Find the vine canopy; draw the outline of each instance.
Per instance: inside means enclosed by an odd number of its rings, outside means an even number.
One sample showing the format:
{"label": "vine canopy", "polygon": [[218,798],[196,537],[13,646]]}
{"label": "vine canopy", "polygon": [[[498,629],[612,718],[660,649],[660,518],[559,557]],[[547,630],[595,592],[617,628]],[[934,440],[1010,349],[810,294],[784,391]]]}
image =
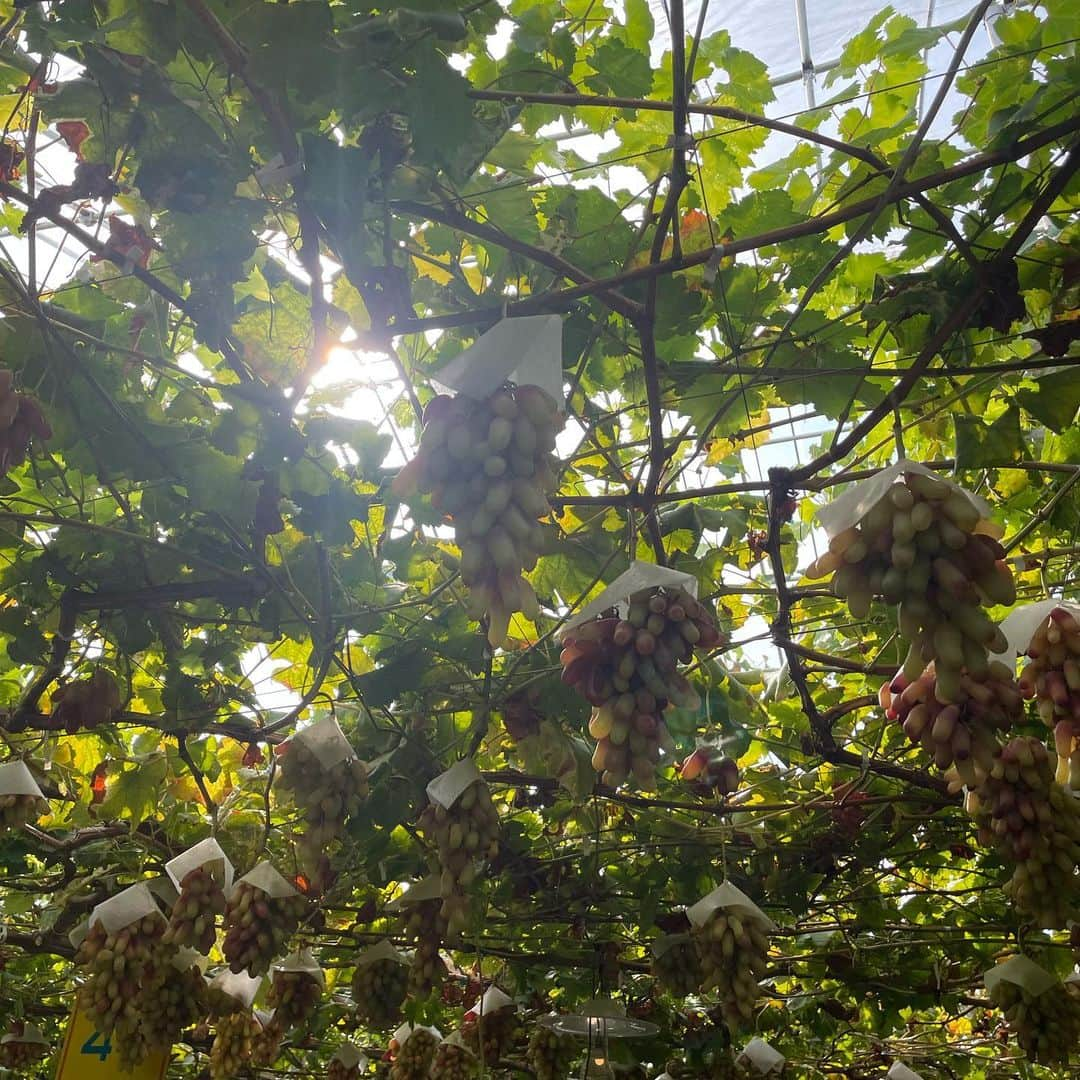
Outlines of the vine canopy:
{"label": "vine canopy", "polygon": [[[359,3],[336,0],[0,0],[0,829],[0,1065],[52,1076],[75,998],[124,1058],[165,1046],[172,1075],[356,1076],[368,1059],[400,1080],[470,1071],[569,1076],[599,1024],[618,1075],[760,1076],[737,1052],[755,1037],[796,1077],[883,1078],[895,1061],[927,1079],[1061,1076],[1080,1066],[1080,1000],[1070,988],[1079,887],[1080,692],[1076,559],[1080,518],[1078,12],[1068,0],[984,3],[940,26],[885,8],[845,44],[803,108],[782,111],[777,76],[710,14],[639,0]],[[97,907],[135,884],[150,886],[134,928],[112,927]],[[101,975],[130,931],[130,1009]],[[241,972],[266,976],[253,998],[231,1005]],[[182,945],[208,957],[209,998]],[[478,391],[476,356],[485,350],[499,371]],[[540,1025],[539,1017],[598,1008],[615,1011]],[[200,862],[169,863],[202,841]]]}

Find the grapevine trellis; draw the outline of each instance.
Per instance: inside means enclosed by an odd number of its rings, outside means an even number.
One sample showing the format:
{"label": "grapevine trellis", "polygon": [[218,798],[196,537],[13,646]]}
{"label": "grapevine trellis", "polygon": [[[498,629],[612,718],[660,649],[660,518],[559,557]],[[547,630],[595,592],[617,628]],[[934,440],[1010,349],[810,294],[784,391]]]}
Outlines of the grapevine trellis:
{"label": "grapevine trellis", "polygon": [[[0,259],[0,632],[3,636],[0,791],[0,1065],[43,1076],[75,1003],[128,1062],[172,1046],[176,1074],[360,1077],[383,1056],[390,1076],[565,1075],[581,1067],[708,1077],[762,1075],[778,1049],[795,1077],[878,1078],[899,1060],[925,1078],[1064,1075],[1080,1055],[1080,997],[1070,982],[1079,910],[1080,634],[1076,619],[1077,419],[1076,22],[1067,3],[1008,4],[989,55],[975,56],[990,0],[950,27],[922,28],[890,11],[845,46],[830,102],[784,119],[763,115],[773,95],[765,65],[666,3],[670,50],[655,64],[649,5],[441,4],[353,12],[338,4],[59,2],[0,6],[0,76],[5,80]],[[532,340],[481,390],[445,395],[485,331],[552,314],[562,319],[561,368],[545,391]],[[802,425],[822,417],[831,429],[804,461]],[[1004,616],[1050,599],[1015,641]],[[880,486],[841,522],[837,508],[865,483]],[[930,77],[926,51],[947,40],[950,60]],[[374,419],[355,419],[359,387]]]}

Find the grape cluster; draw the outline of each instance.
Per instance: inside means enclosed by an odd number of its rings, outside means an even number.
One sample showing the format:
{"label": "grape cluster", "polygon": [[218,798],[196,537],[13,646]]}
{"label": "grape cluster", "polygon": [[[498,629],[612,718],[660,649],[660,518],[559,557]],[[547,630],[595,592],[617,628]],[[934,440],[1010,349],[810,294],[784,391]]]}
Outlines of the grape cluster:
{"label": "grape cluster", "polygon": [[745,1026],[753,1020],[755,1005],[760,995],[759,979],[767,970],[768,940],[764,931],[754,918],[744,917],[725,909],[717,909],[702,926],[696,927],[692,933],[703,975],[702,990],[716,989],[725,1023],[733,1030]]}
{"label": "grape cluster", "polygon": [[670,936],[663,944],[661,949],[654,949],[651,965],[652,974],[661,987],[678,997],[684,997],[698,989],[702,984],[703,972],[697,946],[693,938],[688,933]]}
{"label": "grape cluster", "polygon": [[720,642],[720,633],[704,607],[685,590],[654,587],[636,591],[630,598],[626,619],[608,615],[579,624],[564,636],[561,656],[563,682],[574,687],[593,707],[588,733],[597,741],[592,764],[607,786],[619,787],[632,774],[640,788],[655,789],[655,772],[662,750],[670,754],[675,747],[661,714],[671,704],[681,707],[696,707],[699,699],[687,679],[677,671],[678,664],[689,660],[695,648],[709,650]]}
{"label": "grape cluster", "polygon": [[358,1018],[365,1024],[373,1028],[385,1028],[398,1021],[409,986],[409,971],[406,965],[393,958],[380,958],[369,963],[357,965],[352,980],[352,992]]}
{"label": "grape cluster", "polygon": [[224,918],[223,954],[231,970],[236,973],[246,970],[253,976],[266,973],[274,957],[281,952],[284,944],[295,931],[306,911],[307,903],[298,893],[282,897],[273,897],[250,882],[239,881],[227,902]]}
{"label": "grape cluster", "polygon": [[208,955],[216,939],[216,919],[226,911],[226,900],[220,883],[206,866],[194,868],[185,875],[181,882],[178,898],[174,903],[169,922],[163,939],[166,944],[191,947],[204,955]]}
{"label": "grape cluster", "polygon": [[62,723],[66,732],[72,734],[80,730],[93,728],[108,723],[122,702],[119,686],[111,674],[102,668],[98,668],[87,678],[59,686],[52,692],[53,718]]}
{"label": "grape cluster", "polygon": [[533,1072],[537,1080],[562,1080],[570,1074],[572,1066],[578,1054],[578,1042],[572,1035],[561,1034],[546,1026],[538,1025],[533,1030],[529,1038],[525,1055],[527,1064]]}
{"label": "grape cluster", "polygon": [[47,800],[39,796],[31,794],[0,794],[0,831],[21,829],[24,824],[35,821],[49,811],[49,805]]}
{"label": "grape cluster", "polygon": [[369,791],[366,765],[355,756],[341,761],[330,768],[324,766],[302,738],[293,738],[285,744],[279,757],[279,785],[291,794],[294,803],[303,816],[303,829],[298,840],[298,848],[307,865],[315,866],[329,843],[341,835],[347,817],[358,812]]}
{"label": "grape cluster", "polygon": [[250,1063],[253,1068],[269,1068],[278,1058],[285,1032],[285,1026],[275,1012],[269,1019],[263,1022],[256,1017],[259,1030],[253,1041]]}
{"label": "grape cluster", "polygon": [[444,1039],[438,1046],[435,1052],[430,1071],[430,1080],[469,1080],[478,1073],[478,1063],[472,1052],[465,1047]]}
{"label": "grape cluster", "polygon": [[558,463],[551,453],[563,423],[556,402],[536,386],[503,387],[481,402],[467,397],[436,396],[426,407],[418,456],[400,471],[394,483],[395,493],[406,498],[417,493],[430,493],[434,507],[450,516],[461,553],[461,577],[470,590],[469,611],[475,617],[488,616],[488,640],[494,648],[504,643],[512,614],[519,610],[534,620],[538,615],[536,596],[522,573],[532,570],[544,546],[544,531],[538,520],[551,513],[547,495],[555,488]]}
{"label": "grape cluster", "polygon": [[1080,623],[1073,614],[1063,608],[1055,608],[1034,633],[1026,651],[1030,661],[1021,672],[1019,684],[1026,696],[1035,698],[1039,714],[1046,726],[1054,730],[1056,747],[1061,762],[1071,758],[1080,736]]}
{"label": "grape cluster", "polygon": [[1017,908],[1045,928],[1061,928],[1080,918],[1075,874],[1080,860],[1080,805],[1069,790],[1054,780],[1049,753],[1038,739],[1018,736],[1006,744],[984,783],[968,797],[968,809],[975,817],[981,844],[996,844],[1004,857],[1016,865],[1005,890]]}
{"label": "grape cluster", "polygon": [[1024,720],[1023,700],[1012,671],[1004,664],[994,661],[988,665],[982,678],[962,671],[954,685],[942,685],[937,677],[937,664],[930,663],[920,676],[909,683],[901,671],[880,689],[879,700],[889,719],[900,721],[906,736],[932,756],[937,767],[945,771],[952,766],[968,788],[976,788],[989,775],[1001,750],[1000,734],[1008,733],[1013,724]]}
{"label": "grape cluster", "polygon": [[481,1060],[488,1069],[494,1068],[505,1056],[513,1044],[519,1029],[519,1022],[516,1010],[511,1004],[482,1014],[475,1012],[466,1013],[461,1030],[461,1036],[467,1047]]}
{"label": "grape cluster", "polygon": [[210,1080],[231,1080],[244,1070],[251,1061],[257,1039],[260,1033],[260,1024],[249,1010],[240,1010],[226,1014],[218,1019],[210,1052]]}
{"label": "grape cluster", "polygon": [[360,1070],[358,1065],[347,1066],[344,1062],[336,1058],[329,1063],[325,1080],[359,1080],[360,1076]]}
{"label": "grape cluster", "polygon": [[33,1041],[23,1041],[19,1039],[14,1039],[0,1044],[0,1066],[15,1071],[21,1071],[29,1068],[43,1059],[49,1052],[49,1047],[44,1043]]}
{"label": "grape cluster", "polygon": [[206,1011],[211,1018],[220,1018],[242,1009],[243,1005],[237,998],[226,992],[218,986],[207,983],[205,999]]}
{"label": "grape cluster", "polygon": [[13,387],[13,373],[7,369],[0,369],[0,477],[5,476],[9,469],[21,465],[26,459],[30,444],[34,440],[47,441],[52,435],[52,431],[38,404],[28,395],[15,391]]}
{"label": "grape cluster", "polygon": [[406,906],[404,918],[404,934],[416,943],[410,965],[408,981],[409,991],[415,998],[422,998],[443,982],[447,972],[446,966],[440,955],[440,950],[447,931],[446,919],[442,914],[443,902],[437,898],[413,903]]}
{"label": "grape cluster", "polygon": [[141,1023],[148,1046],[168,1049],[180,1036],[184,1030],[196,1024],[206,1012],[207,985],[198,966],[193,964],[184,969],[164,967],[148,1003],[144,1004],[141,1013]]}
{"label": "grape cluster", "polygon": [[323,986],[319,978],[310,971],[275,969],[266,1002],[274,1011],[274,1020],[284,1031],[302,1025],[316,1008],[322,995]]}
{"label": "grape cluster", "polygon": [[479,779],[469,785],[449,808],[433,802],[426,806],[420,820],[421,829],[437,844],[441,871],[442,914],[446,921],[447,933],[458,934],[467,927],[469,906],[465,891],[476,878],[478,860],[496,858],[499,848],[499,818],[486,783]]}
{"label": "grape cluster", "polygon": [[715,793],[725,798],[735,793],[739,789],[740,775],[737,762],[714,747],[699,746],[683,761],[678,770],[681,779],[692,785],[699,794],[708,795]]}
{"label": "grape cluster", "polygon": [[1015,602],[1015,584],[1001,545],[991,537],[975,531],[980,523],[979,512],[964,494],[941,480],[910,472],[866,512],[861,521],[830,539],[829,551],[808,568],[807,577],[814,579],[833,574],[832,588],[858,620],[866,617],[875,596],[898,605],[899,631],[910,647],[903,668],[907,680],[914,681],[929,661],[937,661],[937,678],[950,696],[963,668],[977,677],[986,669],[988,649],[999,653],[1007,647],[1003,633],[980,608]]}
{"label": "grape cluster", "polygon": [[1017,984],[1002,979],[995,984],[989,995],[994,1004],[1002,1010],[1010,1029],[1016,1036],[1018,1044],[1030,1062],[1046,1066],[1067,1065],[1071,1056],[1080,1046],[1080,999],[1069,992],[1065,985],[1058,983],[1035,996]]}
{"label": "grape cluster", "polygon": [[161,918],[149,915],[114,933],[108,933],[100,922],[94,923],[76,952],[75,963],[86,970],[86,977],[77,994],[78,1005],[101,1032],[110,1035],[123,1015],[129,1030],[136,1021],[140,995],[154,986],[167,959],[168,949],[161,943],[166,923]]}
{"label": "grape cluster", "polygon": [[391,1040],[389,1048],[393,1058],[389,1074],[390,1080],[427,1080],[439,1041],[433,1033],[423,1028],[417,1028],[411,1032],[405,1041],[399,1044],[395,1038]]}

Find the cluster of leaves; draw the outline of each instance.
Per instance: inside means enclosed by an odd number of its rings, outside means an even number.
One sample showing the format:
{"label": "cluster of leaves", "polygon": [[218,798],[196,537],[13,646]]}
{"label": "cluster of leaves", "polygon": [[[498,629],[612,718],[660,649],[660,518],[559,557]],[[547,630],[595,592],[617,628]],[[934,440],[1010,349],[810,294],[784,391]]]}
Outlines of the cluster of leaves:
{"label": "cluster of leaves", "polygon": [[[814,554],[813,510],[823,493],[905,454],[943,467],[992,503],[1025,599],[1073,594],[1080,513],[1077,350],[1076,17],[1068,0],[1018,6],[995,23],[995,48],[951,78],[956,113],[926,130],[919,111],[928,48],[965,38],[965,23],[928,30],[887,9],[845,47],[822,103],[784,130],[761,116],[774,97],[768,69],[719,31],[653,59],[658,32],[646,1],[392,6],[307,2],[63,0],[0,9],[7,151],[0,225],[15,243],[0,250],[0,362],[41,407],[52,435],[0,480],[0,728],[7,754],[31,760],[52,808],[35,826],[0,837],[1,1007],[59,1036],[72,979],[67,933],[97,904],[212,831],[241,873],[266,856],[291,877],[293,809],[274,795],[274,745],[304,721],[333,712],[371,773],[371,795],[350,819],[307,935],[328,973],[328,990],[304,1034],[280,1051],[321,1071],[344,1036],[385,1047],[389,1032],[357,1028],[346,990],[358,947],[400,931],[388,901],[433,864],[415,828],[428,781],[467,752],[485,773],[501,818],[500,854],[470,888],[472,923],[448,951],[452,974],[441,996],[406,1003],[406,1017],[448,1029],[461,1022],[461,995],[494,978],[533,1009],[572,1008],[601,988],[659,1026],[659,1035],[612,1051],[621,1067],[704,1066],[732,1042],[709,994],[672,997],[648,973],[651,940],[684,929],[681,910],[728,876],[778,923],[755,1028],[807,1075],[879,1076],[896,1056],[930,1077],[1047,1076],[1005,1050],[979,975],[1017,943],[1058,974],[1073,964],[1067,936],[1021,925],[962,808],[876,707],[878,687],[900,664],[895,615],[883,607],[854,623],[838,599],[799,577]],[[467,614],[457,550],[429,505],[400,506],[388,482],[413,447],[434,374],[503,313],[562,312],[573,446],[565,441],[554,518],[559,538],[528,575],[541,617],[515,616],[497,652]],[[680,759],[702,742],[737,760],[743,787],[730,800],[662,765],[655,798],[599,787],[589,762],[588,707],[560,683],[555,629],[635,559],[663,561],[693,576],[729,639],[691,672],[702,703],[665,716]],[[47,696],[99,669],[115,675],[122,703],[100,727],[67,735]],[[764,481],[758,454],[793,424],[801,453]],[[198,1074],[207,1048],[196,1038],[175,1048],[177,1076]],[[709,87],[687,148],[685,86]],[[754,639],[770,626],[784,661],[775,671]],[[1049,739],[1036,714],[1022,733]],[[605,140],[554,138],[559,127]]]}

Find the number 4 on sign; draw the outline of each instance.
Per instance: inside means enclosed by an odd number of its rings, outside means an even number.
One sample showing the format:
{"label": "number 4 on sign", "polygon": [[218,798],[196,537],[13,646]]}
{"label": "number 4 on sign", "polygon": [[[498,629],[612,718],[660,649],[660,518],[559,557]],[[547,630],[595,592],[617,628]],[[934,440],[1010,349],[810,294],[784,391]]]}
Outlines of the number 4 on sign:
{"label": "number 4 on sign", "polygon": [[101,1032],[95,1030],[83,1044],[80,1053],[97,1055],[100,1060],[104,1062],[112,1051],[111,1041],[107,1035],[104,1042],[99,1044],[96,1040],[100,1037]]}
{"label": "number 4 on sign", "polygon": [[70,1019],[54,1080],[164,1080],[170,1054],[166,1051],[155,1052],[142,1063],[124,1072],[109,1036],[101,1031],[82,1011],[76,1008]]}

